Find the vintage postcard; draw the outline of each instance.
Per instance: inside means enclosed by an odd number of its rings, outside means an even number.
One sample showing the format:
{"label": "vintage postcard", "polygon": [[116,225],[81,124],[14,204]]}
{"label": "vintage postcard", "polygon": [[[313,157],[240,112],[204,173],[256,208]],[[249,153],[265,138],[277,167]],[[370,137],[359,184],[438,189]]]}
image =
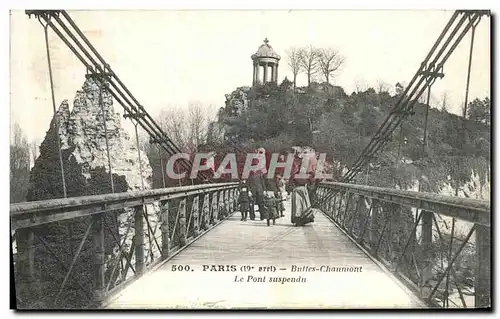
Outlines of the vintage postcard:
{"label": "vintage postcard", "polygon": [[358,309],[491,308],[491,41],[491,12],[486,10],[233,10],[11,10],[10,15],[10,194],[11,266],[15,285],[13,309]]}

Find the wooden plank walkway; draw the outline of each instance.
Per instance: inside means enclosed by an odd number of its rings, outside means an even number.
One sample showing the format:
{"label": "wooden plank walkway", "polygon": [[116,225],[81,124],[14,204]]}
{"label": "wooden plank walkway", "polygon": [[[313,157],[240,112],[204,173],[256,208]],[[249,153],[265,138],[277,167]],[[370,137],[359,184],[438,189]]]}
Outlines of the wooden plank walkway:
{"label": "wooden plank walkway", "polygon": [[[241,215],[237,213],[202,237],[157,270],[147,274],[126,288],[106,307],[112,309],[141,309],[192,308],[196,309],[217,308],[271,308],[275,309],[292,308],[420,308],[425,307],[412,293],[377,265],[322,214],[317,214],[315,222],[302,227],[292,226],[290,220],[290,202],[286,202],[286,217],[278,219],[276,225],[267,226],[265,221],[240,221]],[[321,272],[327,267],[352,267],[350,272]],[[237,271],[209,271],[212,265],[220,265],[225,270],[234,265]],[[294,272],[293,266],[317,268],[314,272]],[[190,271],[172,271],[174,265],[189,265]],[[276,266],[276,271],[259,271],[259,267]],[[272,278],[287,278],[288,283],[270,282]],[[244,265],[255,267],[249,272],[242,271]],[[237,278],[244,282],[236,282]]]}

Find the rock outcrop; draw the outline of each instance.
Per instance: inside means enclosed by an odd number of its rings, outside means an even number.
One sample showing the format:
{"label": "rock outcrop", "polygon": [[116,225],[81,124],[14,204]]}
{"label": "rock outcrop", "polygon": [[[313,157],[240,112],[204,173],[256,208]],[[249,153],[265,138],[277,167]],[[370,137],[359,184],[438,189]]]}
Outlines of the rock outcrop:
{"label": "rock outcrop", "polygon": [[[104,194],[113,192],[108,161],[108,149],[113,179],[114,192],[125,192],[151,188],[152,171],[146,153],[138,150],[135,140],[121,127],[121,115],[114,110],[112,97],[105,89],[100,93],[99,85],[95,80],[87,79],[81,90],[77,91],[71,111],[68,101],[63,101],[52,121],[46,136],[40,147],[40,153],[31,172],[28,201],[51,199],[64,197],[57,139],[60,140],[67,193],[67,197]],[[40,226],[37,231],[41,244],[37,247],[35,260],[42,279],[41,286],[60,284],[73,257],[86,233],[92,217],[84,217]],[[110,289],[117,281],[130,277],[133,273],[131,267],[127,267],[126,257],[131,256],[131,265],[135,266],[134,255],[129,252],[133,245],[134,227],[134,211],[130,209],[105,213],[104,225],[105,241],[106,283],[111,280]],[[79,307],[92,290],[93,266],[92,231],[84,243],[82,251],[75,265],[65,289],[63,301],[55,307]],[[159,227],[159,209],[157,205],[148,205],[146,209],[149,224],[144,222],[144,234],[155,232],[156,241],[161,248],[161,239]],[[145,238],[145,253],[146,263],[156,260],[160,254],[154,240]],[[56,294],[59,288],[51,286],[49,290]],[[46,298],[53,299],[54,295],[50,292]]]}
{"label": "rock outcrop", "polygon": [[227,114],[234,116],[238,116],[239,115],[248,108],[248,94],[250,90],[250,87],[239,87],[234,91],[230,94],[225,94],[226,100],[226,110]]}

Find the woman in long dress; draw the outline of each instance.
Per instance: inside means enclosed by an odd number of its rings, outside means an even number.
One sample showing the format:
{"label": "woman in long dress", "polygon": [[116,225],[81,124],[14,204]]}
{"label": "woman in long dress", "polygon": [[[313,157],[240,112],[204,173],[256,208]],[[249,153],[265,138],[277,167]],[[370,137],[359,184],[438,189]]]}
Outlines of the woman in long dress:
{"label": "woman in long dress", "polygon": [[292,195],[292,205],[291,222],[297,226],[301,226],[309,223],[314,222],[314,211],[311,204],[307,188],[306,186],[298,186],[293,190]]}

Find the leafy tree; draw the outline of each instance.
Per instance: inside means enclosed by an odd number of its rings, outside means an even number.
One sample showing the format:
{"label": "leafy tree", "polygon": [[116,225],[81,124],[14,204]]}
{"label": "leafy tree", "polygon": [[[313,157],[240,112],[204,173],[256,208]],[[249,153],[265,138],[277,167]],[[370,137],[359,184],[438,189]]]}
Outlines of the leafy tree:
{"label": "leafy tree", "polygon": [[[328,158],[340,161],[342,167],[349,167],[365,147],[400,97],[383,90],[375,91],[372,87],[347,96],[340,87],[334,87],[326,83],[319,84],[312,81],[308,87],[298,87],[295,94],[291,82],[287,81],[278,86],[272,83],[252,88],[247,95],[249,108],[238,116],[229,117],[224,120],[228,135],[235,144],[256,147],[267,147],[272,149],[295,146],[312,146],[317,152],[325,152]],[[472,158],[480,158],[485,161],[489,161],[490,141],[490,132],[484,120],[473,121],[467,119],[467,126],[470,132],[471,146],[464,145],[461,136],[463,130],[462,117],[433,108],[429,109],[426,153],[421,153],[424,138],[425,112],[427,105],[416,102],[412,113],[404,122],[401,140],[399,128],[393,132],[392,137],[371,162],[368,183],[372,185],[392,187],[398,185],[403,188],[410,187],[415,180],[424,178],[426,190],[438,192],[450,174],[454,181],[463,181],[470,177],[472,170],[477,170],[478,161]],[[457,172],[450,172],[450,166],[462,165]],[[361,176],[358,182],[365,183],[365,177]],[[402,91],[404,86],[398,85]]]}
{"label": "leafy tree", "polygon": [[490,127],[491,119],[491,106],[489,98],[485,98],[484,100],[480,100],[477,98],[469,103],[467,113],[468,119],[474,122],[482,123]]}
{"label": "leafy tree", "polygon": [[364,136],[370,136],[374,134],[377,130],[378,129],[377,122],[377,115],[375,109],[371,107],[367,106],[363,107],[360,115],[361,119],[360,125],[361,127],[361,132],[364,132]]}

